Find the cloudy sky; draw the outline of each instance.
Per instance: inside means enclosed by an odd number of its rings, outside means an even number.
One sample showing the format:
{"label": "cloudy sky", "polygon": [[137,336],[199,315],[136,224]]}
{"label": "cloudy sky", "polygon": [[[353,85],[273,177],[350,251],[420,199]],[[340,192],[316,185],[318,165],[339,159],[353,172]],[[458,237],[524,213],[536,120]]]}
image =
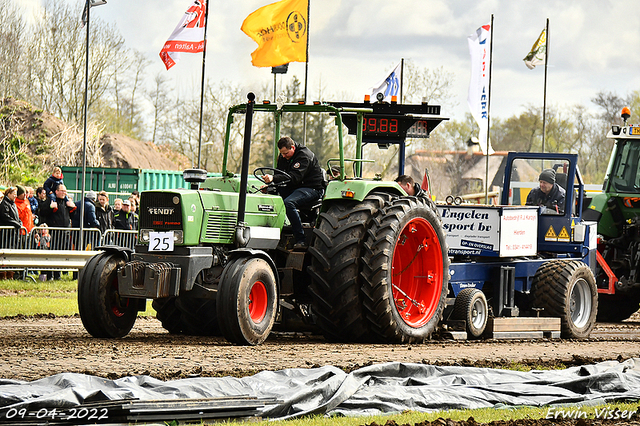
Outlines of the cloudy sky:
{"label": "cloudy sky", "polygon": [[[542,105],[544,66],[529,70],[522,61],[544,27],[546,19],[550,19],[550,54],[548,74],[548,102],[557,106],[588,105],[598,91],[611,91],[623,95],[640,88],[640,0],[617,2],[606,0],[475,0],[311,0],[309,64],[309,100],[316,99],[319,85],[334,100],[360,101],[372,85],[382,78],[402,58],[412,60],[418,67],[434,69],[441,67],[455,76],[453,105],[442,113],[456,119],[462,119],[468,108],[466,101],[470,66],[467,37],[494,15],[494,38],[491,112],[493,116],[506,118],[522,111],[527,104]],[[244,18],[256,9],[274,1],[268,0],[211,0],[208,33],[207,78],[237,83],[248,91],[255,91],[274,80],[269,68],[256,68],[251,65],[250,55],[257,45],[239,29]],[[108,0],[108,4],[92,9],[92,15],[114,24],[124,36],[127,46],[144,52],[153,60],[148,72],[150,77],[165,69],[157,54],[192,0]],[[180,91],[199,90],[201,55],[187,55],[167,73]],[[285,85],[294,74],[304,80],[304,63],[292,63],[284,80]],[[20,2],[36,10],[43,0],[24,0]],[[272,98],[272,90],[260,98]],[[83,0],[65,0],[80,5]]]}

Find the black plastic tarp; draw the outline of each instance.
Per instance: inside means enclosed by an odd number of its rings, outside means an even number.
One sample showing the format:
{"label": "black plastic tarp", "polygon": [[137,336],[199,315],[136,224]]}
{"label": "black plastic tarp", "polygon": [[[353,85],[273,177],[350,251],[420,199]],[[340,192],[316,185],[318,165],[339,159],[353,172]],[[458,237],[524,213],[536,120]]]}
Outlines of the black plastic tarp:
{"label": "black plastic tarp", "polygon": [[278,403],[260,408],[259,416],[281,419],[313,414],[369,415],[400,412],[407,410],[423,411],[528,405],[579,404],[588,405],[630,399],[640,399],[640,357],[622,362],[611,361],[559,370],[552,370],[523,372],[497,369],[437,366],[396,362],[374,365],[359,369],[348,374],[333,366],[308,369],[290,369],[272,372],[266,371],[244,378],[192,378],[169,381],[161,381],[148,376],[134,376],[113,380],[75,373],[64,373],[29,382],[0,379],[0,406],[4,412],[9,406],[33,410],[40,407],[51,408],[55,407],[66,408],[88,402],[134,398],[142,400],[159,400],[185,398],[241,397],[276,398]]}

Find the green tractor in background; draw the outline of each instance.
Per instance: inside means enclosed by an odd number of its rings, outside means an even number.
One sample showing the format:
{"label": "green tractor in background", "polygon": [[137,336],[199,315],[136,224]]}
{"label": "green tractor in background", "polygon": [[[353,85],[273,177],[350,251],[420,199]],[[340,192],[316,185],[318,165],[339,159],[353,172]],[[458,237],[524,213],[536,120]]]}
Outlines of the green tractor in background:
{"label": "green tractor in background", "polygon": [[[192,189],[144,191],[141,195],[139,241],[134,252],[121,247],[101,247],[101,253],[88,260],[78,279],[79,312],[85,329],[95,337],[121,337],[127,335],[149,298],[164,328],[170,332],[198,335],[221,335],[234,344],[251,345],[263,343],[275,325],[286,331],[289,318],[296,318],[319,329],[329,341],[409,343],[428,339],[442,318],[448,286],[448,249],[435,204],[429,198],[408,196],[396,182],[362,179],[363,143],[376,143],[381,146],[398,143],[404,148],[404,139],[410,127],[417,125],[426,136],[444,119],[438,105],[399,105],[395,103],[327,103],[274,105],[269,103],[256,104],[252,93],[247,103],[230,108],[221,176],[207,178],[204,170],[191,169],[183,173]],[[280,125],[284,114],[324,113],[335,116],[337,140],[340,155],[327,163],[339,166],[341,174],[327,184],[324,198],[302,213],[309,250],[295,252],[282,198],[261,190],[263,174],[279,172],[270,167],[260,167],[249,177],[252,116],[257,112],[272,114],[275,122],[274,142],[280,138]],[[244,143],[240,176],[227,170],[232,122],[245,116]],[[355,156],[347,159],[344,154],[343,123],[356,138]],[[400,149],[400,173],[404,163],[404,150]],[[353,177],[346,178],[347,164],[353,169]],[[279,152],[274,145],[274,161]]]}
{"label": "green tractor in background", "polygon": [[606,138],[614,139],[615,143],[610,159],[603,186],[603,192],[594,196],[583,215],[584,219],[598,222],[598,246],[596,278],[599,294],[598,321],[618,322],[628,318],[640,308],[640,125],[626,125],[630,114],[628,107],[622,110],[623,126],[613,126]]}

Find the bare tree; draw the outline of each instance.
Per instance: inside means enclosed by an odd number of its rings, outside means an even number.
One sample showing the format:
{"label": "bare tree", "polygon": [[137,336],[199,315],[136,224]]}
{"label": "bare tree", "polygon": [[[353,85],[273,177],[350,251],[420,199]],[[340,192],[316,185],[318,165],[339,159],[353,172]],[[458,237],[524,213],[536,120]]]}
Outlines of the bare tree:
{"label": "bare tree", "polygon": [[427,103],[443,105],[448,107],[455,106],[453,92],[454,74],[445,70],[443,66],[433,69],[419,67],[411,60],[406,60],[404,65],[403,88],[403,102],[408,103],[427,102]]}
{"label": "bare tree", "polygon": [[[45,5],[42,19],[35,23],[30,43],[28,60],[33,65],[27,78],[33,79],[33,88],[29,97],[30,101],[50,111],[65,120],[79,122],[82,118],[84,95],[85,32],[81,25],[81,8],[73,8],[62,0],[49,0]],[[97,16],[91,20],[90,59],[88,80],[89,94],[87,102],[89,107],[104,96],[110,84],[114,71],[120,64],[124,42],[121,36],[114,27],[103,23]]]}
{"label": "bare tree", "polygon": [[157,73],[154,78],[154,89],[148,93],[148,97],[153,107],[154,114],[152,128],[152,142],[156,143],[158,137],[162,134],[161,130],[162,124],[160,124],[166,120],[166,115],[168,110],[170,101],[167,87],[168,79],[164,73]]}
{"label": "bare tree", "polygon": [[23,59],[25,47],[24,42],[24,37],[26,24],[23,15],[17,7],[11,4],[6,0],[0,0],[0,99],[8,96],[23,97],[23,87],[25,82],[21,78],[21,66]]}

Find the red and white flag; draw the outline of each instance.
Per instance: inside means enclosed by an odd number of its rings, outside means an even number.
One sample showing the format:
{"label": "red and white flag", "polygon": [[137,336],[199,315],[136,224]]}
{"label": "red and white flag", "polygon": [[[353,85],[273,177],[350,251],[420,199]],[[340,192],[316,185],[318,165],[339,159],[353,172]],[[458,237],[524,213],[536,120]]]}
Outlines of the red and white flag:
{"label": "red and white flag", "polygon": [[180,52],[193,53],[203,52],[205,41],[206,10],[207,6],[206,0],[195,0],[186,12],[169,38],[160,52],[160,56],[168,71],[178,61],[180,57]]}

